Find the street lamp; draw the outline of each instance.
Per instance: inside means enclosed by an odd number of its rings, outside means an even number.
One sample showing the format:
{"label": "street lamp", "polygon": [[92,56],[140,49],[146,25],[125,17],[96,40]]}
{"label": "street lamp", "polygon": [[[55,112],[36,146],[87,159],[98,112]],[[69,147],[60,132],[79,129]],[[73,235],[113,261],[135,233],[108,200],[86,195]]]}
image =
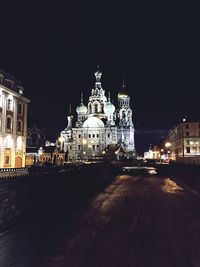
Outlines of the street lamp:
{"label": "street lamp", "polygon": [[85,148],[84,150],[86,143],[87,145],[87,140],[83,139],[82,141],[83,147],[83,159],[85,159],[85,155],[86,153]]}
{"label": "street lamp", "polygon": [[166,142],[165,145],[166,150],[167,148],[167,158],[169,159],[170,150],[168,149],[171,147],[171,143],[170,142]]}

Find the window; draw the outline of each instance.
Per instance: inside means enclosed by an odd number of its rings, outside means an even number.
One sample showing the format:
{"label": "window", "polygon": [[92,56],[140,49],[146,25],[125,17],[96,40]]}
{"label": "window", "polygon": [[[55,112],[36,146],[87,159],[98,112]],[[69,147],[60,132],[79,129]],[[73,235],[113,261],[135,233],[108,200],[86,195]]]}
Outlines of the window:
{"label": "window", "polygon": [[189,132],[186,132],[186,137],[189,137]]}
{"label": "window", "polygon": [[99,145],[96,146],[97,150],[99,149]]}
{"label": "window", "polygon": [[91,134],[89,134],[89,138],[91,138]]}
{"label": "window", "polygon": [[188,144],[186,145],[190,145],[190,141],[188,139],[186,143]]}
{"label": "window", "polygon": [[10,130],[11,130],[11,118],[9,117],[7,117],[7,129]]}
{"label": "window", "polygon": [[95,150],[95,145],[93,145],[93,150]]}
{"label": "window", "polygon": [[187,123],[185,126],[186,129],[189,129],[189,125]]}
{"label": "window", "polygon": [[190,147],[186,147],[186,153],[190,153]]}
{"label": "window", "polygon": [[10,157],[9,156],[5,156],[5,164],[8,165],[9,165],[10,161]]}
{"label": "window", "polygon": [[21,115],[22,115],[22,104],[18,104],[18,114]]}
{"label": "window", "polygon": [[95,138],[95,134],[93,134],[93,138]]}
{"label": "window", "polygon": [[72,150],[72,146],[69,146],[69,150]]}
{"label": "window", "polygon": [[8,99],[7,104],[7,110],[12,110],[12,100],[10,99]]}
{"label": "window", "polygon": [[97,134],[96,137],[99,138],[99,134]]}
{"label": "window", "polygon": [[107,137],[110,138],[110,133],[108,133]]}
{"label": "window", "polygon": [[78,145],[78,150],[81,150],[81,145]]}
{"label": "window", "polygon": [[81,134],[80,135],[79,133],[78,138],[81,138]]}
{"label": "window", "polygon": [[11,160],[11,156],[10,158],[11,155],[11,151],[10,148],[6,148],[5,151],[4,164],[6,165],[10,165],[11,161],[10,163]]}
{"label": "window", "polygon": [[17,122],[17,132],[21,132],[22,130],[22,123],[19,119]]}
{"label": "window", "polygon": [[98,104],[95,104],[95,113],[99,112],[98,111]]}

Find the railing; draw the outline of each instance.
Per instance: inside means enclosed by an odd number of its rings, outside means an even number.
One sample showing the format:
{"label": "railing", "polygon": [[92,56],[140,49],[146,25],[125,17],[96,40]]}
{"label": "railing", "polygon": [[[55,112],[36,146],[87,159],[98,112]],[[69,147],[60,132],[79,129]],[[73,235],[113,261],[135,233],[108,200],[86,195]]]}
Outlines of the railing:
{"label": "railing", "polygon": [[0,168],[0,179],[3,178],[9,178],[16,177],[27,176],[29,173],[27,168]]}

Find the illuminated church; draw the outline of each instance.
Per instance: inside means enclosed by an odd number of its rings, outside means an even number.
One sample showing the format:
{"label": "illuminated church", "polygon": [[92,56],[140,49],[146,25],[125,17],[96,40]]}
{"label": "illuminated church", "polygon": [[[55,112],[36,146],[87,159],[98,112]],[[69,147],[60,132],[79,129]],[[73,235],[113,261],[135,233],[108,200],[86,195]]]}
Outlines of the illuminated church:
{"label": "illuminated church", "polygon": [[131,158],[135,156],[134,127],[132,120],[132,111],[130,107],[130,97],[127,92],[125,85],[123,84],[122,89],[118,94],[118,105],[116,108],[111,101],[110,96],[110,91],[107,98],[105,91],[102,87],[101,82],[101,78],[102,74],[99,69],[95,73],[96,82],[94,87],[91,91],[91,94],[88,100],[87,107],[83,101],[83,96],[81,93],[81,103],[76,107],[77,117],[76,122],[73,121],[73,117],[71,113],[67,115],[68,123],[66,129],[63,130],[59,139],[61,149],[66,152],[68,160],[83,160],[101,157],[103,157],[106,152],[112,149],[116,156],[121,150],[126,157]]}

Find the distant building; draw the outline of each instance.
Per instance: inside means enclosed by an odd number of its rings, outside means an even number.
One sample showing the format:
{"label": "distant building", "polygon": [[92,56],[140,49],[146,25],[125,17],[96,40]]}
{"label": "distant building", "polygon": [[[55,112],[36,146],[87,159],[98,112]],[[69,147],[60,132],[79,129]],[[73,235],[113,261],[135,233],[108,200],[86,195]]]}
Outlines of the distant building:
{"label": "distant building", "polygon": [[40,147],[45,147],[46,136],[45,135],[44,130],[41,126],[39,122],[35,120],[31,115],[28,120],[27,135],[26,157],[26,164],[24,164],[28,167],[35,164],[39,161],[39,158],[38,151]]}
{"label": "distant building", "polygon": [[150,147],[148,151],[144,152],[144,159],[151,159],[160,160],[161,158],[161,151],[159,147],[158,146],[154,146],[153,148]]}
{"label": "distant building", "polygon": [[200,156],[200,122],[188,122],[184,121],[186,122],[181,123],[174,128],[174,129],[170,131],[163,144],[163,148],[168,155],[169,159],[176,160],[179,158],[193,157]]}
{"label": "distant building", "polygon": [[20,82],[10,75],[1,70],[0,71],[0,168],[17,168],[25,166],[26,138],[27,126],[27,106],[30,101],[23,94],[24,90]]}
{"label": "distant building", "polygon": [[117,148],[115,155],[118,157],[117,153],[121,153],[118,147],[121,146],[124,152],[129,159],[135,156],[134,126],[132,119],[132,111],[130,107],[130,97],[127,92],[124,83],[121,90],[118,94],[118,107],[115,107],[111,101],[109,91],[108,94],[108,98],[105,94],[105,90],[102,88],[101,81],[102,74],[98,69],[95,73],[96,82],[94,87],[91,91],[91,94],[88,100],[87,107],[83,104],[83,97],[81,94],[81,104],[76,108],[77,116],[75,127],[73,121],[73,117],[71,113],[67,116],[68,122],[68,126],[61,132],[60,143],[60,147],[67,155],[68,160],[82,160],[98,158],[103,156],[105,151],[111,147],[116,146]]}

